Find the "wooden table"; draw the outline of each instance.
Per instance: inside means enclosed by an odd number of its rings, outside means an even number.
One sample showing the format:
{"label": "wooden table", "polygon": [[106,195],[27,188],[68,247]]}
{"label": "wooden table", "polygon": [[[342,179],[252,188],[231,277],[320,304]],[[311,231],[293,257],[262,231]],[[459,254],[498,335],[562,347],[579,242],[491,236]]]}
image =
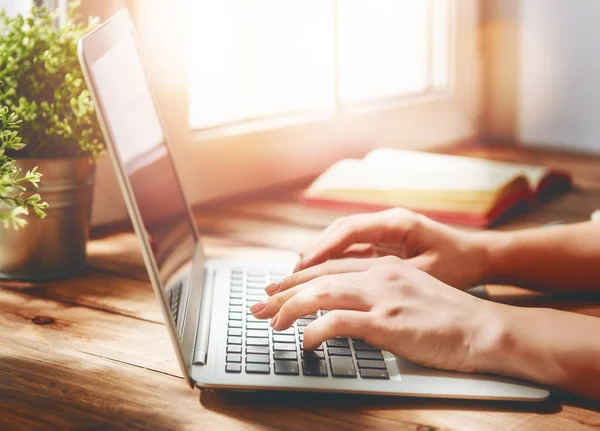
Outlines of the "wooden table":
{"label": "wooden table", "polygon": [[[419,430],[442,429],[497,429],[506,430],[539,429],[559,430],[600,428],[600,405],[556,392],[548,402],[537,405],[514,403],[449,401],[324,394],[219,394],[190,389],[182,379],[146,275],[135,236],[127,231],[98,237],[89,243],[89,269],[82,275],[69,280],[40,284],[0,283],[0,429],[63,429],[67,428],[118,429],[285,429],[307,431],[326,429],[398,429]],[[260,255],[266,257],[300,250],[323,228],[339,215],[322,210],[305,208],[297,203],[298,185],[197,210],[197,220],[210,257]],[[574,174],[576,188],[527,214],[508,221],[499,228],[508,229],[532,226],[557,220],[572,222],[588,219],[593,209],[600,206],[600,159],[508,149],[469,147],[455,151],[487,157],[543,163],[568,169]],[[527,306],[545,306],[600,316],[600,297],[534,294],[515,288],[488,286],[492,300]]]}

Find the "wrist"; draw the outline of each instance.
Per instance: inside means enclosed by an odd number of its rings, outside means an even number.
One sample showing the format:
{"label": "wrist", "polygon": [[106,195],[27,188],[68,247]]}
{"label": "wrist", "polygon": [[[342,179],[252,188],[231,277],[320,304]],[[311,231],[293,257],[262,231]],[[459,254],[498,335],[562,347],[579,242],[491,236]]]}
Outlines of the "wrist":
{"label": "wrist", "polygon": [[481,300],[481,304],[478,308],[479,312],[476,317],[472,322],[474,328],[469,348],[469,354],[462,371],[478,373],[490,373],[507,375],[506,363],[505,359],[507,352],[513,351],[513,347],[515,334],[512,333],[512,327],[508,323],[510,320],[512,312],[511,307],[504,305]]}
{"label": "wrist", "polygon": [[[561,380],[564,372],[554,359],[552,349],[541,341],[545,330],[539,333],[539,324],[547,320],[548,316],[553,310],[522,308],[489,302],[483,310],[476,335],[473,339],[469,360],[469,368],[471,372],[497,374],[536,382],[544,384],[555,384]],[[547,326],[543,323],[542,328]]]}
{"label": "wrist", "polygon": [[509,250],[512,246],[514,234],[513,232],[501,232],[483,231],[474,234],[472,238],[474,248],[480,257],[480,264],[481,270],[479,276],[479,284],[492,284],[504,279],[506,270],[505,260],[504,256],[511,254]]}

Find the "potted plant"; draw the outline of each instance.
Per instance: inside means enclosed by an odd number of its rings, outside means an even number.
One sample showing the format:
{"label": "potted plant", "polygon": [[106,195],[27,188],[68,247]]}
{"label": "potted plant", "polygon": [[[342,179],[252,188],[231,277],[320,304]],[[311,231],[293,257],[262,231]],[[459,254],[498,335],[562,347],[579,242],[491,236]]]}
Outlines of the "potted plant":
{"label": "potted plant", "polygon": [[11,227],[16,230],[26,226],[27,220],[23,217],[29,214],[29,208],[33,209],[39,218],[43,219],[46,215],[45,211],[48,206],[47,202],[42,202],[41,197],[38,193],[27,196],[27,185],[37,187],[42,174],[37,171],[37,166],[25,173],[15,165],[15,160],[6,155],[6,151],[17,151],[23,149],[25,145],[17,131],[21,122],[15,113],[9,111],[8,107],[4,106],[0,108],[0,204],[0,221],[5,229]]}
{"label": "potted plant", "polygon": [[[4,220],[11,220],[0,227],[0,277],[25,280],[39,280],[67,276],[83,269],[85,262],[94,178],[94,163],[105,149],[101,133],[90,96],[87,90],[77,58],[77,42],[97,22],[91,19],[87,25],[78,23],[76,14],[77,4],[71,3],[62,23],[56,26],[61,16],[59,11],[52,12],[44,7],[33,6],[29,16],[18,15],[10,18],[0,10],[0,94],[3,136],[14,141],[2,147],[2,156],[7,158],[6,172],[2,178],[9,181],[0,200],[0,211],[4,209]],[[48,210],[38,194],[11,200],[24,184],[39,186],[39,192],[50,205]],[[28,208],[33,210],[39,217],[27,216]],[[44,174],[41,182],[39,171]]]}

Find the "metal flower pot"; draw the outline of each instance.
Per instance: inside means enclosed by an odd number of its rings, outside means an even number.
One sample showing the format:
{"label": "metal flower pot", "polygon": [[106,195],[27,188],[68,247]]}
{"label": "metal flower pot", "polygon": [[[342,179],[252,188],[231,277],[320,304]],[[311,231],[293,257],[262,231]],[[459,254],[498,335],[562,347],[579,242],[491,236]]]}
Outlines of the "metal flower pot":
{"label": "metal flower pot", "polygon": [[28,217],[28,226],[16,231],[11,228],[5,229],[0,225],[0,278],[27,281],[40,281],[68,277],[83,270],[86,263],[86,244],[88,240],[94,179],[94,167],[85,156],[81,158],[29,159],[17,160],[16,164],[24,170],[29,170],[36,166],[43,175],[40,183],[39,192],[44,200],[50,204],[46,219],[39,219],[32,212]]}

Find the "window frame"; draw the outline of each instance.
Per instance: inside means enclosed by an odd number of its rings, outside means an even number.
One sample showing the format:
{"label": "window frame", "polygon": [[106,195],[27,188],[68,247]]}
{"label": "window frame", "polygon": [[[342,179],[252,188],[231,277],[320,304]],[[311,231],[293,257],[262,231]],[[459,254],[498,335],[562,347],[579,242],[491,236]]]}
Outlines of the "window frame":
{"label": "window frame", "polygon": [[[127,0],[134,19],[143,57],[151,79],[184,188],[191,204],[200,204],[279,183],[286,183],[316,176],[334,162],[345,157],[361,157],[374,147],[395,147],[407,149],[424,149],[473,139],[479,134],[480,112],[479,0],[450,0],[450,48],[448,54],[450,67],[447,89],[416,96],[376,102],[343,108],[338,116],[332,118],[321,112],[286,116],[252,123],[227,126],[201,132],[190,130],[188,123],[187,74],[187,44],[185,27],[176,25],[185,21],[186,0],[157,0],[150,2]],[[107,180],[100,194],[110,196],[111,183]],[[108,221],[97,215],[94,219],[100,223]]]}

